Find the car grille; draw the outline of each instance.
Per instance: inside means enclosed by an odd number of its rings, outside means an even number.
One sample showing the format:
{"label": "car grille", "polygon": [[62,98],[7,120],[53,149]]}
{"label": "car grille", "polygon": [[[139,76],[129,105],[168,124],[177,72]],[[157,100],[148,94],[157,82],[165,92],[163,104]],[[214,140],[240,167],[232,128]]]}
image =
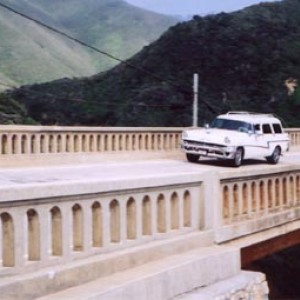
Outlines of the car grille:
{"label": "car grille", "polygon": [[200,146],[209,147],[223,147],[225,148],[226,146],[219,144],[212,143],[202,142],[188,140],[184,140],[184,142],[186,142],[190,145]]}

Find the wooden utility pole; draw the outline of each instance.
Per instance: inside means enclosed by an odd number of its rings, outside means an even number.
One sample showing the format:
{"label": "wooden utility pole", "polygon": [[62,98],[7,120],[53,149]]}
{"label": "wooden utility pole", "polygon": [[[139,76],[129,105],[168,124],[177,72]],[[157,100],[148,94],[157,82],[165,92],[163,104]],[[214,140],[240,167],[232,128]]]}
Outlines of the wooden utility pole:
{"label": "wooden utility pole", "polygon": [[194,94],[193,109],[193,127],[198,127],[198,94],[199,78],[198,74],[194,74],[193,81],[193,90]]}

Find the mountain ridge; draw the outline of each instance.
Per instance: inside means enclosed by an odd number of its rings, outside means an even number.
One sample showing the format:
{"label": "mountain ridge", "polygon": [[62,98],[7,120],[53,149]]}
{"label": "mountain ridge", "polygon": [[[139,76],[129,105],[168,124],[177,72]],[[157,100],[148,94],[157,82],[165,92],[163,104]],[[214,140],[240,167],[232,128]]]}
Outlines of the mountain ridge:
{"label": "mountain ridge", "polygon": [[[174,18],[144,11],[128,4],[122,0],[98,1],[91,0],[81,1],[66,1],[6,0],[5,4],[40,21],[52,26],[105,51],[125,59],[129,57],[156,38],[171,25],[178,21]],[[7,78],[8,83],[18,85],[47,81],[65,77],[74,77],[89,76],[114,66],[117,62],[95,53],[60,36],[32,22],[10,12],[0,6],[0,37],[6,47],[0,49],[0,77]],[[138,26],[131,23],[135,17],[139,20]],[[134,32],[134,36],[127,35],[131,28]],[[146,22],[139,15],[149,16]],[[121,24],[117,29],[115,24]]]}
{"label": "mountain ridge", "polygon": [[[11,97],[25,104],[29,113],[34,119],[43,124],[110,126],[188,126],[192,124],[192,78],[194,73],[199,73],[199,124],[210,121],[216,114],[231,110],[242,110],[275,113],[284,118],[288,126],[300,126],[300,121],[297,115],[300,103],[298,87],[293,95],[289,95],[285,83],[288,78],[299,79],[300,69],[300,0],[284,0],[280,2],[268,3],[261,3],[233,13],[223,13],[203,17],[195,16],[191,21],[179,23],[173,26],[156,41],[143,49],[128,60],[107,71],[88,78],[72,80],[61,80],[31,87],[24,87],[11,93]],[[82,99],[81,103],[72,102],[72,99]],[[133,69],[130,65],[138,67]]]}

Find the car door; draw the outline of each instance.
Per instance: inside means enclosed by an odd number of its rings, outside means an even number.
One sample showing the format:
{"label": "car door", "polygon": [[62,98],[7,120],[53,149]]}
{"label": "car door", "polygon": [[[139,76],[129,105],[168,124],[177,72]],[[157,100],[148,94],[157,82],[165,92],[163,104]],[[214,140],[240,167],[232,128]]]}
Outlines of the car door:
{"label": "car door", "polygon": [[263,138],[263,143],[265,143],[266,147],[265,149],[266,151],[265,155],[267,156],[271,155],[275,147],[274,142],[276,142],[276,137],[274,132],[270,123],[264,123],[262,124]]}
{"label": "car door", "polygon": [[258,158],[263,156],[265,144],[262,142],[264,141],[261,129],[261,125],[259,123],[255,123],[252,127],[252,133],[249,131],[248,135],[247,133],[247,138],[245,138],[245,142],[244,147],[245,151],[244,158],[248,159],[249,158]]}
{"label": "car door", "polygon": [[253,154],[252,152],[253,157],[264,157],[268,155],[269,155],[270,150],[269,143],[270,137],[272,134],[272,130],[270,126],[270,124],[264,123],[257,123],[255,124],[254,125],[254,131],[255,129],[254,137]]}

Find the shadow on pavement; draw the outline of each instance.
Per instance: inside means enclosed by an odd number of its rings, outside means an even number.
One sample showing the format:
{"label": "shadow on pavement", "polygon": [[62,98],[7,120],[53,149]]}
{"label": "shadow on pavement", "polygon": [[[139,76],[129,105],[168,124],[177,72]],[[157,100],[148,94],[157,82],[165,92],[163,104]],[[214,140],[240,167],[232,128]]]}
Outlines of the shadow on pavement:
{"label": "shadow on pavement", "polygon": [[[200,158],[200,160],[194,164],[197,164],[206,165],[218,167],[234,168],[236,168],[232,166],[230,161],[228,160],[207,159],[206,159]],[[266,165],[271,166],[264,160],[258,160],[251,159],[247,160],[244,160],[242,165],[241,167],[245,166],[256,165]]]}

